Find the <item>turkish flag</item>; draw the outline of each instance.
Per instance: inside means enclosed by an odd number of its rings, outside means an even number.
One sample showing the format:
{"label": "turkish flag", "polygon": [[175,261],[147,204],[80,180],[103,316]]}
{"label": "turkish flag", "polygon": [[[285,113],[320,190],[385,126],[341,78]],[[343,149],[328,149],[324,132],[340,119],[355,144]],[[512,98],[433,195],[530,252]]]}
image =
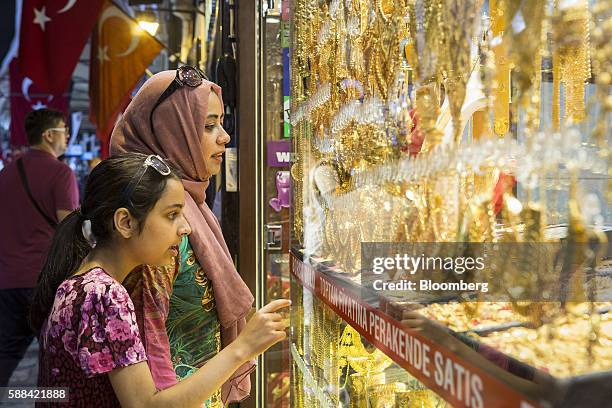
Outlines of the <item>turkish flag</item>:
{"label": "turkish flag", "polygon": [[131,92],[137,84],[153,60],[164,47],[160,42],[141,28],[138,23],[110,2],[105,1],[97,24],[94,30],[91,47],[89,90],[90,102],[90,121],[97,126],[97,134],[103,146],[108,146],[110,135],[119,113],[125,109],[130,100]]}
{"label": "turkish flag", "polygon": [[17,60],[13,59],[9,66],[11,115],[10,136],[11,145],[16,146],[24,146],[28,145],[24,124],[25,117],[30,111],[43,108],[55,109],[62,112],[66,113],[69,106],[69,89],[65,87],[64,92],[56,94],[49,94],[42,91],[40,87],[29,78],[20,72]]}
{"label": "turkish flag", "polygon": [[103,0],[24,0],[22,14],[19,51],[18,55],[20,71],[34,81],[40,89],[53,94],[63,92],[69,84],[73,72],[101,9]]}

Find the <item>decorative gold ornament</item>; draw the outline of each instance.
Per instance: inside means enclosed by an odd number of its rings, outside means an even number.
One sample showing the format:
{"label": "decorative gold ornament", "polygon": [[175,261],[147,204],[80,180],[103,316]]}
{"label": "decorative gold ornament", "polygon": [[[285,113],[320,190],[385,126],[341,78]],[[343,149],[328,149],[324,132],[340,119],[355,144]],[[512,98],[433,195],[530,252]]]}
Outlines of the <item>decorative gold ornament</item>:
{"label": "decorative gold ornament", "polygon": [[420,119],[420,126],[425,134],[425,140],[423,143],[422,152],[426,153],[441,142],[443,135],[441,131],[436,128],[436,121],[439,115],[440,97],[439,88],[436,82],[431,82],[417,88],[415,97],[416,101],[416,109]]}

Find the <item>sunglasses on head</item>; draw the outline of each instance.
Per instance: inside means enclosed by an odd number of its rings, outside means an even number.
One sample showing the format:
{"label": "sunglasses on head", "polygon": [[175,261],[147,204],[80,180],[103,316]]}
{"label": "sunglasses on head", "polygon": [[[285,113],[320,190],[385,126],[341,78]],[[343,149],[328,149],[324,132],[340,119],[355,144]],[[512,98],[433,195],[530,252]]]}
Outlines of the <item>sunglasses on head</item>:
{"label": "sunglasses on head", "polygon": [[188,86],[194,88],[200,86],[207,77],[199,68],[185,65],[180,67],[176,71],[176,75],[174,79],[166,89],[160,96],[154,105],[149,116],[150,128],[153,134],[155,134],[153,126],[153,114],[159,105],[177,90],[184,86]]}
{"label": "sunglasses on head", "polygon": [[171,172],[170,168],[160,156],[156,155],[149,155],[144,161],[142,166],[125,188],[122,197],[122,203],[131,207],[132,206],[131,197],[135,189],[141,181],[149,167],[151,167],[163,176],[168,176]]}

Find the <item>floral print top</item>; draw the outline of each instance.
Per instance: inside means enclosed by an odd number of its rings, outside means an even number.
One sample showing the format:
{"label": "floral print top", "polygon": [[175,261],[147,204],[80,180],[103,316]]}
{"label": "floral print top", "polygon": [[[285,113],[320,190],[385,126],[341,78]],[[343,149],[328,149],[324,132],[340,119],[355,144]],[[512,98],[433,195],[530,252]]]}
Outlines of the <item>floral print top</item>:
{"label": "floral print top", "polygon": [[95,407],[120,407],[107,374],[111,370],[141,362],[146,360],[145,350],[141,341],[134,311],[134,306],[125,288],[100,268],[95,268],[84,274],[75,276],[64,281],[58,288],[50,314],[42,328],[40,336],[39,375],[38,387],[69,387],[69,403],[44,404],[45,407],[54,406],[88,407],[95,403]]}

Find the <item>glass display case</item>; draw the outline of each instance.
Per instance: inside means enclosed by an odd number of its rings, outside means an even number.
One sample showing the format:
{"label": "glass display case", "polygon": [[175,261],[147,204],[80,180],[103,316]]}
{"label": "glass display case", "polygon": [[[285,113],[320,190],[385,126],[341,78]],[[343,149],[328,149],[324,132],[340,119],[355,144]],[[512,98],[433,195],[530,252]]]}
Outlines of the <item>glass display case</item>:
{"label": "glass display case", "polygon": [[[612,189],[610,174],[610,48],[606,43],[612,22],[612,2],[603,1],[535,2],[466,0],[338,1],[294,0],[291,10],[291,137],[294,155],[290,172],[293,184],[291,228],[291,407],[558,407],[604,405],[610,396],[606,384],[612,377],[612,276],[608,258]],[[482,266],[465,266],[466,259],[483,260]],[[423,264],[408,268],[406,256]]]}
{"label": "glass display case", "polygon": [[[288,39],[288,1],[277,1],[262,3],[261,39],[262,43],[262,83],[261,106],[263,119],[262,146],[265,163],[262,163],[262,182],[263,191],[261,209],[263,213],[264,233],[263,251],[262,304],[281,298],[289,298],[289,247],[291,192],[291,179],[289,173],[291,162],[291,146],[288,120],[284,107],[289,98]],[[265,397],[263,406],[270,408],[278,408],[289,407],[289,382],[290,378],[289,363],[290,356],[288,340],[274,346],[264,355],[262,372],[263,390]]]}

